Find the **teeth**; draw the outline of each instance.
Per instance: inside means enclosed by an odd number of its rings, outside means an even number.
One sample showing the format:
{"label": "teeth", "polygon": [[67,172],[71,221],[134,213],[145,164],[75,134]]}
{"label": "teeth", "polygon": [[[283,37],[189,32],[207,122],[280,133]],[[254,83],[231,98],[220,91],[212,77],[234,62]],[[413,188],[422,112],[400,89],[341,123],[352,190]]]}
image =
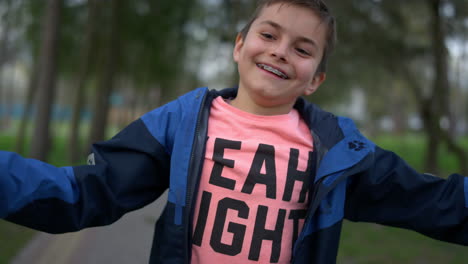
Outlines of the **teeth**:
{"label": "teeth", "polygon": [[280,71],[274,68],[264,64],[258,64],[259,67],[265,70],[275,74],[276,75],[284,79],[288,79],[288,76],[283,73]]}

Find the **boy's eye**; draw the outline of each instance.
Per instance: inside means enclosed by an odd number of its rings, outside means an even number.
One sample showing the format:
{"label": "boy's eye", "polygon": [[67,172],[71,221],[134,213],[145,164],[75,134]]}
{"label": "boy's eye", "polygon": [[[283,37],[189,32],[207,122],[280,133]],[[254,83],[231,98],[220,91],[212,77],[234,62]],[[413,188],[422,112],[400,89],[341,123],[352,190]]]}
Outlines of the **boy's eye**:
{"label": "boy's eye", "polygon": [[272,34],[268,33],[260,33],[263,38],[268,39],[274,39],[274,36]]}
{"label": "boy's eye", "polygon": [[300,53],[301,54],[309,56],[311,55],[308,51],[301,48],[296,48],[296,51]]}

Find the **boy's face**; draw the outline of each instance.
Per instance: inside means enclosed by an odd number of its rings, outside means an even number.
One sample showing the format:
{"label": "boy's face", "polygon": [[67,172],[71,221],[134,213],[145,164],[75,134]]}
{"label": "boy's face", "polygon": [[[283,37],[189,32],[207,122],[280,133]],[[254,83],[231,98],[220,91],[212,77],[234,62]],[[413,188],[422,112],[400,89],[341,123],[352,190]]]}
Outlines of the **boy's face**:
{"label": "boy's face", "polygon": [[238,95],[232,105],[249,112],[259,114],[284,114],[289,112],[299,96],[312,94],[326,78],[324,73],[315,74],[322,57],[325,45],[326,27],[315,13],[311,10],[292,5],[278,3],[264,8],[257,19],[253,22],[245,39],[238,35],[235,45],[233,55],[234,59],[238,64],[238,69],[240,77]]}

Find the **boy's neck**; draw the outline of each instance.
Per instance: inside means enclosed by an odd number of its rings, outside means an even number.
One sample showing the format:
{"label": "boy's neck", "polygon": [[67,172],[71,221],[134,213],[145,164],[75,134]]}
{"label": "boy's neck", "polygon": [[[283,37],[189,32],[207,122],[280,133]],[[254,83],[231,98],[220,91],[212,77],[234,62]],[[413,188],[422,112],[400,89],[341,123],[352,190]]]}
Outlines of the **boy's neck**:
{"label": "boy's neck", "polygon": [[245,112],[257,115],[271,116],[276,115],[282,115],[290,113],[293,107],[293,104],[289,105],[285,105],[267,106],[261,105],[257,103],[246,93],[243,93],[240,89],[237,96],[230,101],[231,105]]}

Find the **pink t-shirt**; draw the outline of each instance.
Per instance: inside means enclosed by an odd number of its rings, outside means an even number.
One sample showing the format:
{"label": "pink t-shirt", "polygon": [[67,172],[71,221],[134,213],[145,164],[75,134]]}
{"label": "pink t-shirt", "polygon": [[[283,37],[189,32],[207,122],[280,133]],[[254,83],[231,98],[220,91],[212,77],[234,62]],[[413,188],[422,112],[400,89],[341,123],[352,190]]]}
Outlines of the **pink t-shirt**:
{"label": "pink t-shirt", "polygon": [[208,137],[203,169],[200,181],[193,221],[192,263],[290,263],[293,245],[302,228],[308,203],[308,192],[312,174],[312,137],[309,129],[295,109],[288,114],[273,116],[259,116],[242,111],[225,102],[223,98],[219,97],[213,101],[208,127]]}

